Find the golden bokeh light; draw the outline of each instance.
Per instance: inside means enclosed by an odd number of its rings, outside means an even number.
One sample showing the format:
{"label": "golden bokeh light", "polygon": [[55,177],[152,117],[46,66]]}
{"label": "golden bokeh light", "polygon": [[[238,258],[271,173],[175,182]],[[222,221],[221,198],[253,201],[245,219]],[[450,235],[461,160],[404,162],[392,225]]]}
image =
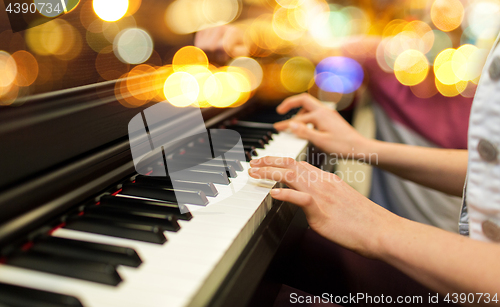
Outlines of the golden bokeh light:
{"label": "golden bokeh light", "polygon": [[417,39],[416,43],[418,48],[421,52],[426,53],[430,51],[433,45],[435,40],[435,36],[433,31],[430,26],[426,22],[415,20],[410,22],[403,28],[403,32],[408,32],[416,34]]}
{"label": "golden bokeh light", "polygon": [[276,0],[276,1],[278,4],[280,6],[287,9],[291,9],[296,8],[303,4],[306,1],[304,0]]}
{"label": "golden bokeh light", "polygon": [[247,75],[243,72],[241,73],[234,71],[228,71],[228,73],[234,77],[237,82],[238,86],[237,90],[239,90],[240,94],[238,99],[232,104],[228,107],[233,107],[231,108],[237,107],[247,102],[251,95],[251,85]]}
{"label": "golden bokeh light", "polygon": [[161,102],[166,100],[166,98],[164,94],[164,90],[163,90],[165,82],[170,75],[174,72],[172,66],[170,65],[166,65],[164,66],[158,67],[155,74],[153,78],[154,88],[158,89],[157,94],[153,99],[155,101]]}
{"label": "golden bokeh light", "polygon": [[468,81],[474,78],[473,76],[471,79],[471,72],[468,70],[472,70],[473,65],[469,65],[468,59],[471,55],[477,51],[478,47],[468,44],[466,44],[459,47],[454,53],[451,60],[452,65],[452,69],[456,77],[460,80],[464,81]]}
{"label": "golden bokeh light", "polygon": [[294,15],[289,13],[291,11],[282,7],[278,7],[278,9],[274,12],[273,16],[272,25],[274,31],[281,39],[292,41],[300,38],[305,32],[305,30],[296,26],[295,20],[289,17],[294,17]]}
{"label": "golden bokeh light", "polygon": [[115,92],[115,96],[119,103],[128,108],[135,108],[143,105],[148,102],[146,100],[138,99],[130,93],[129,94],[127,86],[128,78],[128,73],[126,73],[115,83],[115,87],[114,92]]}
{"label": "golden bokeh light", "polygon": [[4,106],[13,105],[18,97],[20,88],[15,84],[11,84],[11,86],[10,86],[4,90],[0,87],[0,106]]}
{"label": "golden bokeh light", "polygon": [[314,79],[315,66],[311,61],[303,57],[293,57],[285,62],[281,70],[280,78],[282,84],[287,90],[291,92],[296,93],[307,91],[311,84],[311,80]]}
{"label": "golden bokeh light", "polygon": [[204,88],[205,94],[207,98],[207,102],[211,105],[218,108],[223,108],[228,107],[235,103],[239,100],[242,91],[241,86],[236,77],[231,73],[221,71],[213,74],[210,78],[213,80],[206,84]]}
{"label": "golden bokeh light", "polygon": [[459,0],[435,0],[431,8],[431,17],[432,21],[437,28],[445,32],[452,31],[460,26],[464,17],[464,8],[462,4]]}
{"label": "golden bokeh light", "polygon": [[28,47],[36,53],[40,55],[51,55],[61,47],[63,43],[64,39],[63,33],[61,28],[61,24],[66,21],[60,19],[56,19],[36,27],[28,29],[26,32],[26,39]]}
{"label": "golden bokeh light", "polygon": [[15,59],[8,53],[4,51],[0,51],[0,71],[2,72],[0,75],[0,97],[6,94],[16,79],[17,73],[17,67]]}
{"label": "golden bokeh light", "polygon": [[455,84],[453,84],[449,85],[441,83],[436,77],[435,82],[436,86],[440,94],[441,94],[446,97],[453,97],[458,95],[463,92],[466,88],[467,86],[467,82],[465,81],[459,81]]}
{"label": "golden bokeh light", "polygon": [[129,0],[93,0],[93,8],[96,15],[101,19],[105,21],[112,22],[116,21],[122,18],[126,14],[129,7]]}
{"label": "golden bokeh light", "polygon": [[191,33],[210,27],[223,25],[229,23],[239,16],[241,9],[240,1],[236,0],[175,0],[169,4],[165,12],[165,23],[171,31],[177,34],[186,34]]}
{"label": "golden bokeh light", "polygon": [[27,29],[25,38],[28,46],[35,54],[46,56],[53,55],[65,61],[70,60],[76,57],[80,54],[82,47],[82,40],[78,31],[70,24],[66,21],[61,19],[56,19],[36,27]]}
{"label": "golden bokeh light", "polygon": [[214,78],[212,78],[213,75],[211,71],[205,68],[206,69],[200,69],[193,74],[199,86],[200,90],[199,94],[196,100],[193,105],[202,108],[210,107],[211,106],[208,102],[208,98],[206,95],[211,93],[205,91],[205,88],[212,88],[218,86],[215,82]]}
{"label": "golden bokeh light", "polygon": [[158,90],[162,90],[162,88],[155,88],[154,78],[156,71],[156,69],[149,65],[145,64],[141,64],[133,68],[128,74],[126,82],[126,86],[129,93],[137,99],[145,101],[149,101],[153,99],[157,94]]}
{"label": "golden bokeh light", "polygon": [[142,3],[142,0],[129,0],[128,8],[126,14],[128,16],[135,14],[139,9]]}
{"label": "golden bokeh light", "polygon": [[186,107],[190,105],[196,101],[198,97],[200,90],[198,83],[195,77],[186,72],[178,71],[171,74],[167,79],[164,84],[164,95],[169,103],[177,107]]}
{"label": "golden bokeh light", "polygon": [[34,83],[34,82],[38,76],[39,69],[38,67],[38,63],[36,59],[32,54],[28,52],[23,50],[19,50],[12,54],[12,57],[15,61],[17,65],[17,75],[15,79],[16,85],[21,86],[28,86]]}
{"label": "golden bokeh light", "polygon": [[394,70],[395,75],[399,82],[405,85],[411,86],[416,85],[422,82],[427,76],[429,69],[429,64],[424,54],[419,51],[410,49],[400,54],[395,61]]}
{"label": "golden bokeh light", "polygon": [[204,51],[197,47],[193,46],[185,46],[177,51],[174,56],[172,61],[172,65],[175,71],[179,71],[183,70],[185,66],[192,65],[202,66],[203,67],[208,68],[209,63],[208,58]]}
{"label": "golden bokeh light", "polygon": [[252,91],[258,88],[262,82],[263,76],[263,71],[261,65],[254,59],[247,57],[240,57],[232,60],[228,65],[228,72],[231,72],[234,68],[244,69],[248,77],[250,84],[250,90]]}

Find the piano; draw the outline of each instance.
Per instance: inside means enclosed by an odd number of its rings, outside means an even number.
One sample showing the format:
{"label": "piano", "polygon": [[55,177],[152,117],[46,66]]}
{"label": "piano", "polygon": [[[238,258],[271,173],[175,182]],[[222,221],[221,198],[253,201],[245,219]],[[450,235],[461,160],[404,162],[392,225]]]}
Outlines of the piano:
{"label": "piano", "polygon": [[[247,151],[245,160],[230,160],[225,168],[207,163],[199,165],[199,175],[184,179],[185,189],[203,201],[197,204],[177,204],[168,179],[150,175],[138,175],[132,160],[127,132],[127,124],[131,118],[151,104],[135,109],[125,108],[113,98],[113,82],[103,82],[97,84],[26,97],[22,107],[1,108],[0,116],[1,164],[0,224],[0,306],[121,306],[244,306],[250,303],[281,243],[289,233],[297,233],[306,226],[296,206],[274,200],[268,195],[275,182],[262,182],[248,177],[248,160],[255,156],[278,155],[306,159],[307,142],[288,133],[277,133],[270,123],[287,117],[277,115],[272,107],[265,107],[252,100],[237,108],[224,109],[206,108],[202,113],[207,128],[232,129],[239,132]],[[165,150],[174,156],[179,153],[196,156],[196,149],[188,142]],[[177,122],[176,127],[167,121],[162,128],[167,132],[182,129]],[[178,118],[188,117],[191,111],[187,108],[178,114]],[[238,184],[240,189],[238,193],[225,197]]]}
{"label": "piano", "polygon": [[[294,205],[273,200],[268,193],[277,183],[254,180],[248,176],[248,160],[257,156],[276,155],[308,160],[319,167],[324,156],[306,142],[288,133],[279,133],[272,128],[272,123],[290,117],[293,113],[282,116],[275,113],[274,106],[262,104],[255,98],[235,108],[205,108],[200,110],[206,129],[229,129],[239,132],[246,154],[240,159],[228,158],[225,167],[210,162],[199,163],[186,177],[172,179],[156,175],[157,168],[173,162],[180,155],[199,159],[197,138],[164,148],[165,160],[148,161],[145,172],[137,173],[131,152],[128,125],[135,115],[156,104],[152,102],[135,108],[124,107],[116,98],[116,87],[122,80],[103,81],[95,70],[97,52],[84,43],[78,58],[66,62],[47,56],[37,58],[53,64],[53,77],[60,68],[73,77],[80,74],[80,78],[63,78],[30,87],[36,93],[18,98],[13,106],[0,106],[0,306],[101,307],[264,306],[259,298],[261,289],[266,288],[266,275],[273,260],[290,247],[307,225],[302,212]],[[168,2],[144,1],[134,17],[138,24],[160,38],[163,34],[151,20],[161,20]],[[82,1],[81,7],[60,18],[83,34],[94,18],[90,1]],[[171,134],[188,129],[190,115],[198,108],[179,108],[175,121],[165,120],[157,127],[162,133]],[[24,49],[23,35],[1,32],[9,27],[6,19],[0,20],[0,37],[13,37],[9,46],[0,46],[12,54],[16,48]],[[179,49],[157,39],[154,54],[156,60]],[[178,203],[178,186],[190,202]],[[22,87],[19,93],[25,95],[28,87]]]}

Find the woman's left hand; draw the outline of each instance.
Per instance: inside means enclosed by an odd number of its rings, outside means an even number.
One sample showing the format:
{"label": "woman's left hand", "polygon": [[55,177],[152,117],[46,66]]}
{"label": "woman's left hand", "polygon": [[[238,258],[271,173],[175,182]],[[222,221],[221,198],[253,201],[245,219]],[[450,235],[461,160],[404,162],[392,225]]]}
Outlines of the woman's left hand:
{"label": "woman's left hand", "polygon": [[251,168],[249,172],[251,177],[259,179],[270,179],[287,184],[291,189],[272,189],[271,196],[276,199],[293,203],[299,206],[304,210],[310,227],[324,237],[347,248],[369,257],[379,258],[382,248],[381,244],[383,236],[390,234],[393,229],[401,218],[391,213],[363,196],[334,174],[323,171],[305,162],[298,162],[291,158],[273,157],[266,157],[250,161]]}

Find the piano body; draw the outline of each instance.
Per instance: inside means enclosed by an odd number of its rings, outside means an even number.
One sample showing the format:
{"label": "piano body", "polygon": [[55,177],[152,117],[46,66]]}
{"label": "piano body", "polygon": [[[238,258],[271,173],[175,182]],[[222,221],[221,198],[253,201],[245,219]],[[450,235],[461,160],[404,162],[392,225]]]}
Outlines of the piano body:
{"label": "piano body", "polygon": [[[134,168],[127,127],[132,118],[157,102],[153,102],[134,108],[125,107],[116,98],[116,87],[120,80],[90,82],[86,79],[80,83],[59,81],[59,89],[18,98],[15,106],[0,106],[0,306],[83,306],[88,307],[163,306],[247,306],[264,304],[256,293],[266,286],[265,275],[273,259],[286,250],[307,226],[302,212],[293,205],[273,200],[268,193],[275,183],[257,181],[248,177],[248,160],[255,156],[278,155],[310,160],[317,153],[307,142],[287,133],[276,133],[271,124],[286,117],[277,115],[272,107],[260,104],[257,99],[252,99],[237,108],[202,108],[201,113],[207,129],[231,129],[240,133],[247,156],[242,160],[232,159],[222,168],[209,162],[200,164],[182,181],[155,176],[155,168],[167,161],[150,161],[150,171],[139,175]],[[160,121],[155,128],[167,136],[190,129],[190,116],[201,109],[188,107],[176,110],[175,120]],[[175,159],[179,154],[198,159],[197,138],[164,148],[166,159]],[[138,24],[157,15],[151,10],[158,1],[142,1],[148,13],[137,16]],[[193,200],[189,204],[178,204],[172,187],[182,185],[183,192]],[[93,63],[96,52],[84,48],[76,62]],[[83,13],[62,17],[74,26]],[[69,73],[87,75],[93,65],[80,64],[88,68]],[[159,52],[168,53],[177,48],[158,45]],[[89,5],[90,1],[82,1],[82,6]]]}
{"label": "piano body", "polygon": [[[169,185],[136,174],[132,160],[126,126],[131,118],[149,105],[136,109],[125,108],[111,97],[103,98],[113,84],[105,83],[33,96],[21,108],[4,108],[0,114],[0,126],[2,178],[0,240],[2,259],[0,266],[0,302],[10,306],[78,306],[76,300],[57,296],[53,299],[44,292],[35,295],[23,288],[12,289],[8,286],[18,286],[76,297],[83,306],[244,306],[248,304],[282,242],[287,234],[297,235],[305,226],[304,218],[293,205],[275,201],[268,195],[273,184],[248,178],[248,161],[232,161],[226,170],[200,166],[200,171],[211,177],[204,179],[200,177],[186,178],[199,186],[188,186],[187,190],[198,194],[204,189],[208,206],[186,205],[196,209],[186,216],[179,213],[171,192],[161,190]],[[232,109],[203,109],[206,127],[224,127],[236,129],[244,139],[259,138],[267,143],[254,150],[258,157],[273,154],[298,157],[307,150],[307,142],[286,133],[276,133],[269,124],[241,120],[263,117],[267,112],[256,102],[250,102]],[[165,149],[171,153],[193,154],[192,144],[184,143],[178,147]],[[238,193],[212,205],[217,199],[242,182],[243,186]],[[162,128],[170,134],[187,127],[166,121]],[[179,118],[189,117],[191,109],[180,111]]]}

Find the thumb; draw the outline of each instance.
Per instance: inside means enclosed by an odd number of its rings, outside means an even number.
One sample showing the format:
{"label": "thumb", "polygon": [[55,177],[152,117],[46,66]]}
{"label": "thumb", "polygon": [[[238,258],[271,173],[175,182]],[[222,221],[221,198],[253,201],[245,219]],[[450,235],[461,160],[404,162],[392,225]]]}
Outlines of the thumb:
{"label": "thumb", "polygon": [[293,133],[300,138],[306,139],[310,141],[315,144],[321,142],[321,140],[325,138],[325,133],[319,131],[315,129],[309,127],[305,124],[301,122],[296,121],[292,121],[289,123],[289,127],[292,133]]}
{"label": "thumb", "polygon": [[270,193],[273,198],[279,200],[292,203],[302,208],[305,214],[307,219],[310,223],[318,219],[320,215],[320,210],[318,206],[315,202],[313,198],[310,194],[291,189],[283,188],[279,189],[277,188],[273,188]]}

